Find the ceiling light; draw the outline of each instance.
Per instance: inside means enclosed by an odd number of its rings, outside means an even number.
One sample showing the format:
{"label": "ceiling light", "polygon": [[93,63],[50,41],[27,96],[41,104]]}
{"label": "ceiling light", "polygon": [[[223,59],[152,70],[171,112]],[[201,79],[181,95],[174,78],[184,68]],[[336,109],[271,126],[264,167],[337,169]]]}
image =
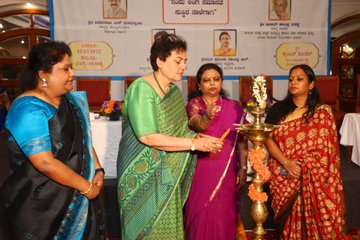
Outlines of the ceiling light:
{"label": "ceiling light", "polygon": [[25,8],[28,9],[34,9],[37,7],[33,4],[28,2],[28,3],[25,4]]}
{"label": "ceiling light", "polygon": [[344,52],[348,55],[350,56],[353,52],[355,50],[352,48],[347,44],[343,45],[342,48],[343,52]]}

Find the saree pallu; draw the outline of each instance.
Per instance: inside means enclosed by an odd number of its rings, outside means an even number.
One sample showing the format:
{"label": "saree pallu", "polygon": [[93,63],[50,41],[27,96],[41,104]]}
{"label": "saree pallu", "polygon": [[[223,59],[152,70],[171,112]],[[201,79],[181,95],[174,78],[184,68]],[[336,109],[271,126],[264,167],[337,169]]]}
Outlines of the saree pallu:
{"label": "saree pallu", "polygon": [[[230,160],[230,154],[236,142],[236,130],[233,124],[240,123],[243,116],[243,110],[238,103],[232,100],[224,98],[221,98],[216,101],[216,105],[222,108],[209,123],[208,128],[202,133],[220,138],[225,131],[230,128],[231,130],[229,134],[225,139],[221,152],[215,153],[198,153],[198,162],[187,202],[185,207],[186,225],[187,236],[189,240],[212,240],[230,240],[236,238],[236,232],[239,198],[239,194],[236,189],[236,179],[238,171],[239,157],[237,146],[233,155]],[[206,104],[202,97],[197,97],[190,100],[187,106],[187,110],[189,119],[196,115],[203,116],[206,112]]]}
{"label": "saree pallu", "polygon": [[[89,201],[86,197],[75,190],[57,183],[53,181],[35,169],[15,140],[8,143],[12,168],[12,173],[5,182],[0,191],[0,206],[2,231],[6,233],[7,239],[37,239],[103,239],[104,230],[99,205],[96,200]],[[54,157],[85,178],[92,182],[95,166],[92,154],[88,108],[85,93],[76,93],[69,93],[61,99],[60,105],[56,113],[48,122],[52,152]],[[37,107],[47,103],[34,99]],[[28,97],[30,102],[35,97],[23,96],[25,102]],[[34,139],[33,144],[41,144]],[[30,124],[38,124],[34,122]]]}
{"label": "saree pallu", "polygon": [[[142,116],[136,116],[129,120],[127,109],[130,99],[152,97],[152,99],[143,99],[145,103],[138,106],[137,112],[142,113],[147,112],[151,108],[155,116],[146,116],[146,119],[155,119],[159,133],[179,137],[192,137],[196,134],[188,129],[185,108],[180,91],[174,84],[161,100],[145,80],[141,82],[135,81],[129,88],[124,104],[124,121],[123,134],[120,142],[118,160],[118,197],[120,209],[120,218],[122,240],[137,239],[184,239],[182,210],[187,197],[196,163],[196,158],[189,151],[177,152],[170,152],[162,151],[146,146],[139,141],[134,130],[142,127],[137,125],[147,124]],[[156,101],[150,106],[146,106],[153,100]],[[134,105],[128,108],[134,109]]]}
{"label": "saree pallu", "polygon": [[280,127],[275,130],[273,134],[273,138],[283,153],[290,161],[296,159],[301,165],[301,175],[300,179],[291,179],[287,177],[287,172],[277,160],[269,158],[269,169],[272,174],[269,180],[270,192],[272,199],[272,207],[275,213],[275,223],[279,223],[283,219],[283,229],[280,229],[281,233],[281,239],[344,239],[344,225],[343,192],[342,181],[340,171],[340,161],[336,125],[329,106],[323,105],[318,108],[309,122],[305,123],[301,117],[292,120],[279,122]]}

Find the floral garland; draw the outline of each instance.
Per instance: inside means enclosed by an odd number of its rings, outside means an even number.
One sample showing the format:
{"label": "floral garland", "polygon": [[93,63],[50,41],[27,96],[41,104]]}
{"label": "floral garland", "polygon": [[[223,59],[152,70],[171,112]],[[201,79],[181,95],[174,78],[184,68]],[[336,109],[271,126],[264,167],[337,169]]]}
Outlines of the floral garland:
{"label": "floral garland", "polygon": [[[266,157],[266,150],[263,148],[253,148],[248,152],[248,156],[250,164],[253,168],[259,175],[262,180],[267,181],[270,177],[270,172],[267,167],[263,164],[263,161]],[[249,187],[249,192],[248,194],[250,198],[254,201],[266,202],[268,198],[267,194],[264,192],[258,192],[255,187],[254,183],[251,183]]]}
{"label": "floral garland", "polygon": [[253,78],[254,80],[253,86],[252,88],[253,92],[253,96],[254,96],[256,100],[258,105],[261,109],[265,109],[267,107],[267,103],[266,100],[267,100],[266,83],[265,75],[263,74],[261,74],[255,78]]}

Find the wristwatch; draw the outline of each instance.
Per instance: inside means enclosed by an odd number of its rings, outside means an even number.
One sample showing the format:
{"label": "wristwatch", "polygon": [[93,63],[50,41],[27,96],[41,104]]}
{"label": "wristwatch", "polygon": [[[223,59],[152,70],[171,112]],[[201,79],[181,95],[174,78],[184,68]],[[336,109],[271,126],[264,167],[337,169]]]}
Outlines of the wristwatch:
{"label": "wristwatch", "polygon": [[191,142],[192,144],[190,149],[191,151],[195,151],[196,149],[193,137],[191,140]]}

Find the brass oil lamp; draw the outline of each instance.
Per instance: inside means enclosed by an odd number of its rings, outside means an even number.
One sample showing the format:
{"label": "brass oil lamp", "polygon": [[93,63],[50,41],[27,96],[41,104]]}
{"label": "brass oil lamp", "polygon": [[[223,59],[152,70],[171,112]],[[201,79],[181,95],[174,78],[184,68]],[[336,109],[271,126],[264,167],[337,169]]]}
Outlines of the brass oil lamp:
{"label": "brass oil lamp", "polygon": [[[253,87],[253,97],[255,97],[257,103],[255,107],[251,108],[250,112],[254,117],[254,122],[251,124],[236,124],[236,129],[246,135],[248,140],[252,142],[252,147],[248,152],[255,151],[266,152],[263,147],[265,140],[274,129],[277,126],[264,123],[260,122],[265,112],[267,94],[266,96],[265,75],[261,75],[254,80]],[[257,240],[264,239],[266,232],[263,226],[263,224],[266,220],[268,216],[268,212],[265,203],[267,199],[267,195],[263,191],[263,185],[267,180],[268,177],[264,177],[262,172],[259,171],[253,166],[254,172],[252,179],[252,183],[249,188],[249,195],[253,202],[251,208],[251,215],[256,224],[256,225],[253,231]],[[261,162],[264,169],[268,172],[266,165],[266,154],[256,160]],[[252,190],[255,195],[262,196],[262,199],[255,199],[250,194]]]}

